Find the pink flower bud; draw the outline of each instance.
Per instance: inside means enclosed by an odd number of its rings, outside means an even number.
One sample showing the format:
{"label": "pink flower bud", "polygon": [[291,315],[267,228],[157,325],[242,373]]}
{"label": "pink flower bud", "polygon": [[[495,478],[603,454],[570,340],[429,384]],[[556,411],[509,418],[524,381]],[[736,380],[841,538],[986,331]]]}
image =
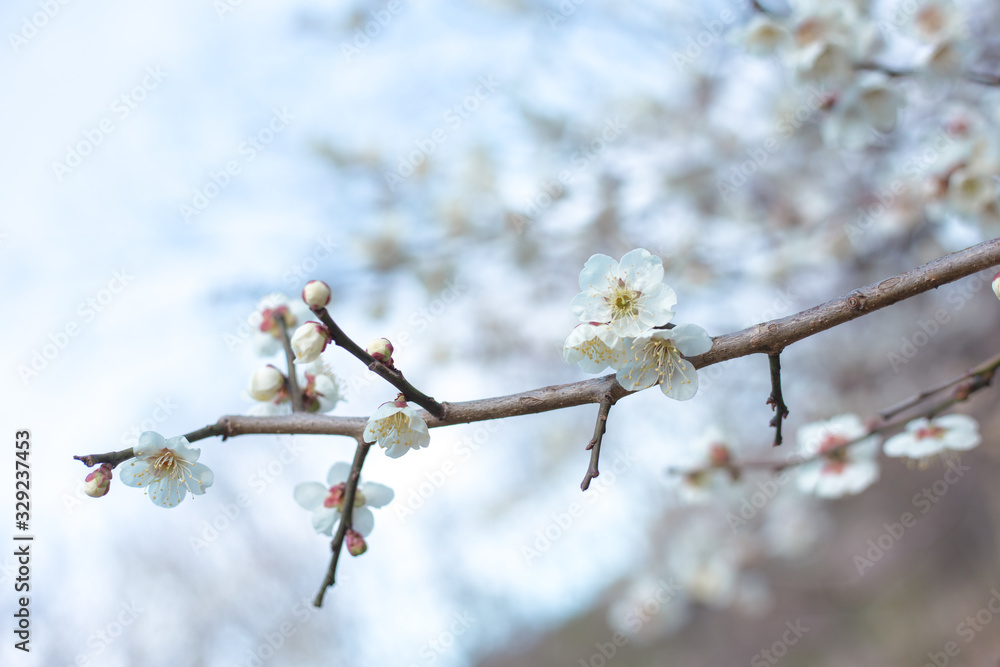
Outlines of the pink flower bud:
{"label": "pink flower bud", "polygon": [[103,463],[101,466],[87,475],[84,481],[84,490],[87,495],[94,497],[101,497],[107,494],[109,490],[112,477],[112,469],[109,463]]}
{"label": "pink flower bud", "polygon": [[308,282],[302,290],[302,300],[313,310],[326,307],[330,303],[331,297],[331,291],[328,285],[322,281],[314,280]]}
{"label": "pink flower bud", "polygon": [[352,529],[348,529],[345,536],[345,542],[349,552],[353,556],[359,556],[367,551],[367,545],[361,534]]}
{"label": "pink flower bud", "polygon": [[367,346],[366,350],[372,357],[390,367],[393,367],[392,353],[393,355],[393,347],[390,341],[385,338],[379,338],[372,342]]}

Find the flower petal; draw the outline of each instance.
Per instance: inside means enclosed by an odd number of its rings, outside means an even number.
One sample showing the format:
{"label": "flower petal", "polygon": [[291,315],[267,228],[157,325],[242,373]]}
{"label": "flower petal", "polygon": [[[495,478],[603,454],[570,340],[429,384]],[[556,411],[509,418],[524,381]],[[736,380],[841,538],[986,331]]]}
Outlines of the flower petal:
{"label": "flower petal", "polygon": [[321,506],[329,491],[327,487],[317,482],[305,482],[297,485],[293,492],[293,496],[296,502],[304,509],[312,511]]}
{"label": "flower petal", "polygon": [[661,389],[665,395],[676,400],[688,400],[696,394],[698,389],[698,376],[695,367],[685,359],[679,359],[674,362],[672,375],[663,377]]}
{"label": "flower petal", "polygon": [[382,507],[391,502],[394,497],[394,491],[389,487],[378,483],[370,482],[366,482],[361,485],[361,491],[365,498],[365,505],[377,508]]}
{"label": "flower petal", "polygon": [[706,353],[711,349],[713,342],[707,331],[698,325],[690,324],[682,324],[664,332],[673,342],[678,351],[684,356],[694,356]]}
{"label": "flower petal", "polygon": [[145,459],[134,459],[121,466],[118,472],[118,476],[121,481],[128,486],[139,488],[147,486],[153,480],[151,468]]}
{"label": "flower petal", "polygon": [[374,515],[367,507],[363,506],[355,508],[352,514],[352,528],[363,536],[368,536],[374,527]]}
{"label": "flower petal", "polygon": [[334,486],[343,482],[346,482],[351,470],[351,465],[345,462],[337,462],[329,470],[327,477],[327,482],[329,486]]}
{"label": "flower petal", "polygon": [[176,506],[184,499],[187,490],[176,478],[169,476],[165,476],[157,480],[153,481],[148,488],[148,495],[153,503],[165,508],[170,508]]}
{"label": "flower petal", "polygon": [[167,446],[167,441],[161,434],[151,431],[146,431],[140,435],[137,446],[133,450],[135,457],[144,457],[161,450]]}
{"label": "flower petal", "polygon": [[332,536],[333,528],[339,520],[340,516],[339,510],[335,508],[329,508],[321,506],[314,511],[312,519],[312,524],[314,528],[318,533]]}

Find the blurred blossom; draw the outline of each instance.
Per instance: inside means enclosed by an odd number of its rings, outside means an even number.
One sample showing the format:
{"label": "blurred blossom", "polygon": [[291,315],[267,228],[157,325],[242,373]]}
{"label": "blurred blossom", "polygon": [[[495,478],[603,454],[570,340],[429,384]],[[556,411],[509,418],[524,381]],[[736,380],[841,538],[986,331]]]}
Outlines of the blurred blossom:
{"label": "blurred blossom", "polygon": [[[879,478],[879,466],[877,459],[880,438],[876,435],[864,437],[868,431],[856,415],[844,414],[825,421],[815,422],[800,427],[797,434],[798,454],[808,461],[795,467],[796,481],[800,490],[824,498],[835,498],[862,492]],[[859,438],[858,442],[847,447],[843,445]]]}
{"label": "blurred blossom", "polygon": [[906,430],[888,439],[884,445],[885,455],[895,457],[906,457],[912,459],[921,459],[948,451],[964,451],[972,449],[982,443],[978,428],[978,424],[974,418],[961,414],[950,414],[931,419],[921,418],[910,421],[906,426]]}

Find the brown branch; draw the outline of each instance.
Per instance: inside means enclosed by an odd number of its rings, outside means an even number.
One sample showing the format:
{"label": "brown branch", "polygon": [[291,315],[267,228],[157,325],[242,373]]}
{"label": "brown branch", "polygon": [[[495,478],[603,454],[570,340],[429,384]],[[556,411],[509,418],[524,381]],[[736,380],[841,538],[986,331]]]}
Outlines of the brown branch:
{"label": "brown branch", "polygon": [[407,401],[415,403],[437,417],[444,417],[445,406],[417,389],[405,379],[402,372],[379,361],[369,354],[344,333],[332,319],[325,307],[312,309],[330,332],[331,340],[338,345],[360,360],[372,371],[400,390]]}
{"label": "brown branch", "polygon": [[[757,353],[774,354],[800,340],[993,266],[1000,265],[1000,237],[939,258],[917,268],[856,290],[847,295],[786,317],[755,325],[737,332],[715,337],[710,352],[688,359],[697,369]],[[567,384],[550,386],[510,395],[442,405],[442,417],[420,413],[430,428],[546,412],[586,404],[599,403],[609,394],[614,402],[632,393],[619,385],[613,374]],[[284,416],[264,417],[224,416],[217,424],[191,432],[198,439],[218,434],[227,437],[250,434],[326,434],[359,437],[367,422],[367,417],[338,417],[303,413]],[[93,455],[93,461],[100,464],[108,455]]]}
{"label": "brown branch", "polygon": [[336,571],[347,530],[352,527],[352,518],[354,506],[354,500],[359,482],[361,469],[370,447],[372,443],[366,443],[360,435],[357,439],[357,447],[349,476],[347,480],[343,498],[341,515],[337,531],[331,543],[332,556],[325,579],[313,602],[315,607],[321,607],[326,591],[335,584],[336,576]]}
{"label": "brown branch", "polygon": [[771,420],[770,425],[775,427],[775,438],[773,444],[774,447],[782,445],[782,426],[783,420],[788,416],[789,411],[783,400],[781,388],[780,361],[780,354],[770,354],[769,358],[771,386],[771,393],[765,404],[772,406],[776,414]]}
{"label": "brown branch", "polygon": [[593,436],[585,449],[590,450],[591,454],[589,466],[581,485],[581,490],[586,491],[589,487],[591,480],[599,476],[599,468],[598,468],[600,452],[603,436],[606,431],[606,423],[609,415],[610,409],[614,402],[612,396],[609,394],[602,398],[596,422]]}
{"label": "brown branch", "polygon": [[304,411],[303,398],[302,393],[298,387],[297,376],[294,360],[294,354],[292,350],[286,323],[284,317],[277,317],[276,321],[279,327],[282,343],[285,353],[288,372],[287,378],[290,392],[293,412],[299,413]]}
{"label": "brown branch", "polygon": [[[875,62],[861,62],[854,65],[854,69],[866,71],[875,71],[883,73],[892,78],[897,78],[915,76],[924,74],[926,70],[916,69],[905,69],[893,68],[889,66]],[[1000,76],[981,72],[957,72],[954,76],[970,82],[986,86],[996,86],[1000,85]]]}

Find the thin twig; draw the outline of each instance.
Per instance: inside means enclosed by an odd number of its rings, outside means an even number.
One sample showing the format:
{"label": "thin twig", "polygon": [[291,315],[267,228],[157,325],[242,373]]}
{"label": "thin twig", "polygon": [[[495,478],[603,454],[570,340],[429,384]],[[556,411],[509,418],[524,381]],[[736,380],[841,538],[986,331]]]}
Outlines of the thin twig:
{"label": "thin twig", "polygon": [[880,412],[879,416],[881,420],[886,421],[897,414],[915,406],[934,395],[952,386],[989,370],[994,370],[1000,367],[1000,353],[986,361],[970,369],[964,373],[934,387],[922,391]]}
{"label": "thin twig", "polygon": [[769,355],[770,374],[771,384],[771,393],[765,404],[772,406],[775,412],[775,416],[771,420],[770,425],[775,427],[775,438],[773,444],[775,447],[782,444],[782,426],[783,420],[788,416],[789,411],[783,400],[781,386],[780,363],[780,353]]}
{"label": "thin twig", "polygon": [[304,412],[303,399],[302,394],[298,386],[296,369],[294,362],[294,354],[291,347],[290,338],[288,334],[287,327],[284,317],[277,317],[276,321],[278,325],[285,354],[288,370],[287,378],[290,390],[293,413]]}
{"label": "thin twig", "polygon": [[312,309],[330,332],[331,340],[360,360],[372,371],[400,390],[407,401],[415,403],[419,405],[436,417],[444,417],[445,406],[417,389],[405,379],[401,371],[387,366],[373,357],[346,335],[332,319],[325,307]]}
{"label": "thin twig", "polygon": [[[868,71],[875,71],[883,73],[890,77],[895,78],[917,76],[925,73],[925,70],[915,69],[905,69],[893,68],[889,66],[875,62],[861,62],[854,65],[854,69]],[[956,72],[955,77],[963,79],[970,82],[986,86],[996,86],[1000,85],[1000,76],[981,72]]]}
{"label": "thin twig", "polygon": [[354,500],[359,482],[361,469],[371,444],[364,442],[363,437],[358,437],[355,455],[344,493],[339,525],[331,543],[332,555],[325,579],[313,602],[315,607],[321,607],[326,591],[335,584],[336,576],[336,571],[347,530],[352,527],[352,518],[354,506]]}
{"label": "thin twig", "polygon": [[602,398],[598,413],[593,436],[585,449],[592,451],[589,465],[581,486],[582,491],[586,491],[589,487],[591,480],[599,476],[599,460],[600,452],[603,436],[606,431],[606,425],[610,410],[614,402],[613,397],[609,394]]}

